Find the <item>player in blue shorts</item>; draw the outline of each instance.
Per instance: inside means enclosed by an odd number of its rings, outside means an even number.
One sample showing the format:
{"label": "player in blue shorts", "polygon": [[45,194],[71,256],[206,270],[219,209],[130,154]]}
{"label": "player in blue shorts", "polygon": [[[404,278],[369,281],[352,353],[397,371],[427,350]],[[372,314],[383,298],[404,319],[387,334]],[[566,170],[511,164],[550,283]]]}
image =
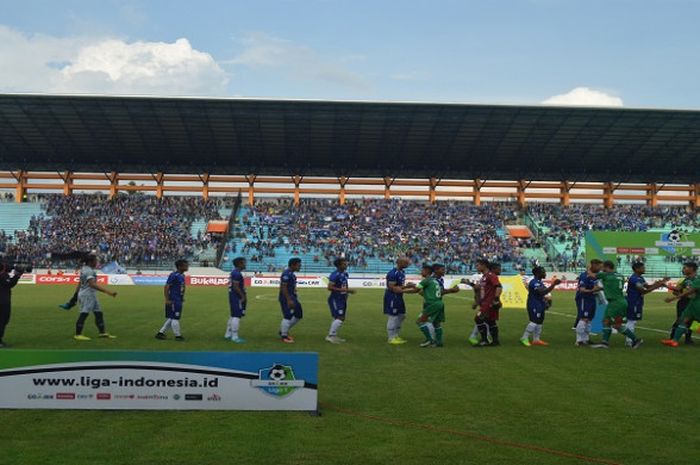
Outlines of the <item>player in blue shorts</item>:
{"label": "player in blue shorts", "polygon": [[595,277],[602,269],[602,261],[598,259],[594,259],[590,261],[589,269],[580,274],[575,299],[577,314],[577,318],[575,326],[576,336],[576,346],[581,347],[590,345],[591,323],[595,316],[597,302],[596,295],[602,289]]}
{"label": "player in blue shorts", "polygon": [[166,339],[165,333],[171,328],[177,341],[183,341],[185,337],[181,336],[180,320],[183,308],[185,293],[185,274],[188,270],[188,262],[185,260],[177,260],[175,263],[176,270],[170,274],[164,287],[165,305],[165,315],[166,321],[156,335],[156,339]]}
{"label": "player in blue shorts", "polygon": [[349,276],[347,272],[348,264],[346,258],[338,258],[333,262],[336,269],[329,277],[329,283],[327,288],[330,292],[328,303],[333,320],[330,327],[329,333],[325,339],[328,342],[336,344],[346,341],[338,336],[338,332],[346,318],[348,294],[354,294],[355,291],[348,288],[348,280]]}
{"label": "player in blue shorts", "polygon": [[233,264],[234,268],[230,274],[228,293],[229,297],[230,317],[228,321],[225,338],[237,344],[246,343],[245,339],[239,337],[239,331],[241,318],[245,317],[247,302],[247,297],[245,288],[244,277],[242,273],[246,268],[246,259],[242,257],[238,257],[233,260]]}
{"label": "player in blue shorts", "polygon": [[406,308],[403,296],[404,290],[412,286],[406,284],[404,271],[408,266],[410,262],[407,257],[399,257],[396,262],[396,267],[389,271],[386,276],[386,287],[383,302],[383,309],[384,313],[387,317],[387,323],[386,327],[389,344],[396,345],[404,344],[408,341],[400,337],[400,333],[402,325],[406,317]]}
{"label": "player in blue shorts", "polygon": [[[562,282],[556,278],[548,288],[543,281],[546,277],[546,272],[543,267],[539,266],[532,269],[533,277],[528,286],[527,313],[528,311],[529,322],[520,341],[523,346],[530,347],[531,345],[540,346],[545,346],[550,345],[541,339],[541,334],[546,311],[551,304],[545,298],[555,287]],[[529,341],[532,336],[532,342]]]}
{"label": "player in blue shorts", "polygon": [[279,300],[283,317],[280,326],[279,335],[283,343],[295,343],[294,339],[289,335],[289,331],[303,318],[303,310],[296,293],[296,277],[295,273],[301,269],[301,259],[296,257],[290,259],[288,263],[288,267],[282,274],[280,280],[280,285]]}
{"label": "player in blue shorts", "polygon": [[[638,321],[642,320],[644,300],[644,295],[657,289],[665,286],[670,278],[664,278],[651,284],[647,284],[643,275],[645,272],[645,264],[642,262],[635,262],[632,266],[633,274],[628,278],[626,299],[628,305],[626,319],[627,319],[626,326],[630,331],[635,332],[636,325]],[[632,346],[632,340],[626,337],[626,346]]]}

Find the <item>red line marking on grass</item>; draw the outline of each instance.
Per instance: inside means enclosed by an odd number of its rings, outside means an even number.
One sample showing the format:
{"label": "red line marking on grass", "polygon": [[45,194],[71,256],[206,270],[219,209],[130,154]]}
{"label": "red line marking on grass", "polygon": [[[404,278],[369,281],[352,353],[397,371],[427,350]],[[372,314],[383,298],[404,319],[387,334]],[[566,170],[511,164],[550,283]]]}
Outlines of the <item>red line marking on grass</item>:
{"label": "red line marking on grass", "polygon": [[451,435],[464,437],[506,447],[538,452],[560,457],[575,459],[585,462],[608,465],[622,465],[621,463],[607,459],[587,456],[571,452],[557,450],[544,447],[504,440],[476,433],[451,429],[407,421],[403,421],[371,415],[353,411],[325,404],[321,408],[338,413],[362,419],[375,421],[399,427],[421,429],[434,432],[446,433]]}

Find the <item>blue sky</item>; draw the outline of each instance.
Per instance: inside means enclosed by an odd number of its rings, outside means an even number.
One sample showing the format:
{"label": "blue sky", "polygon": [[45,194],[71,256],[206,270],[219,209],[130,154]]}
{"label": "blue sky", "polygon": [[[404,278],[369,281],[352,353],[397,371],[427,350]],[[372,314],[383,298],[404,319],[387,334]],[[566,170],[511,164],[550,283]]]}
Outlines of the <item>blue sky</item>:
{"label": "blue sky", "polygon": [[0,1],[0,91],[236,96],[338,99],[417,100],[537,104],[559,95],[549,103],[584,104],[636,107],[700,108],[700,94],[697,89],[700,70],[700,1],[682,0],[651,1],[613,0],[372,1],[294,0],[266,1],[91,1]]}

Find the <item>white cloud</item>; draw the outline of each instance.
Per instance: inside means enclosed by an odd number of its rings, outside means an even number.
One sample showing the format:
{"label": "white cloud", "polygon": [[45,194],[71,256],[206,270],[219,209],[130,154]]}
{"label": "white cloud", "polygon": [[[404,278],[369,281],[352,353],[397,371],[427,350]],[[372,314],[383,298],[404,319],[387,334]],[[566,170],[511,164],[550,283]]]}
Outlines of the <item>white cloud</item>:
{"label": "white cloud", "polygon": [[0,26],[0,91],[21,92],[43,92],[182,95],[223,95],[226,91],[229,77],[210,54],[194,49],[187,39],[179,39],[172,43],[160,42],[127,42],[119,39],[78,37],[72,38],[61,38],[45,35],[28,36],[7,27]]}
{"label": "white cloud", "polygon": [[309,80],[325,82],[357,90],[367,90],[371,87],[368,81],[360,74],[345,67],[343,62],[347,62],[349,57],[341,57],[331,58],[323,56],[313,49],[307,46],[297,44],[265,33],[258,32],[247,35],[242,41],[244,48],[234,59],[226,61],[225,63],[257,69],[274,68],[279,73],[298,80]]}
{"label": "white cloud", "polygon": [[623,102],[621,98],[593,89],[586,87],[577,87],[566,93],[553,96],[540,103],[547,105],[595,106],[612,107],[623,107]]}

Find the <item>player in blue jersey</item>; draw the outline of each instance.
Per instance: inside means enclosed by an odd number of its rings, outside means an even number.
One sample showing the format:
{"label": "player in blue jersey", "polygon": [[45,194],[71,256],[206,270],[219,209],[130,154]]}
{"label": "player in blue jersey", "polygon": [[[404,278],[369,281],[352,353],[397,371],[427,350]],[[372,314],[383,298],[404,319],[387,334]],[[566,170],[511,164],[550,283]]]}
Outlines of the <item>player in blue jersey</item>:
{"label": "player in blue jersey", "polygon": [[230,317],[227,324],[225,338],[237,344],[246,343],[245,339],[239,337],[240,320],[246,315],[247,300],[243,272],[246,268],[246,259],[242,257],[238,257],[233,260],[234,269],[230,272],[228,293],[229,297]]}
{"label": "player in blue jersey", "polygon": [[[528,285],[527,309],[529,322],[520,341],[523,346],[530,347],[531,345],[542,346],[550,345],[541,339],[541,334],[546,311],[551,304],[545,298],[555,287],[561,283],[561,280],[555,279],[550,286],[546,286],[543,281],[546,277],[546,272],[543,267],[539,266],[532,269],[533,278]],[[532,342],[529,341],[532,337]]]}
{"label": "player in blue jersey", "polygon": [[301,269],[301,259],[296,257],[290,259],[288,263],[288,267],[282,274],[280,280],[280,285],[279,300],[283,317],[280,326],[279,335],[283,343],[295,343],[294,338],[289,335],[289,331],[303,318],[303,310],[297,296],[296,287],[297,280],[295,273]]}
{"label": "player in blue jersey", "polygon": [[344,323],[346,316],[348,295],[356,292],[348,288],[348,280],[349,276],[347,272],[348,264],[346,258],[338,258],[333,262],[336,269],[329,277],[329,282],[327,288],[330,293],[328,299],[328,303],[333,320],[330,327],[329,332],[325,339],[328,342],[336,344],[346,341],[338,336],[338,332]]}
{"label": "player in blue jersey", "polygon": [[575,345],[581,347],[590,345],[591,323],[595,316],[597,301],[596,297],[601,288],[595,277],[602,269],[602,261],[598,259],[593,259],[590,262],[589,269],[580,274],[575,299],[577,314],[577,318],[575,326],[576,334],[576,341]]}
{"label": "player in blue jersey", "polygon": [[[627,313],[626,317],[627,321],[626,326],[630,331],[634,332],[636,327],[637,322],[641,320],[643,315],[644,295],[655,290],[665,286],[670,279],[667,277],[652,284],[648,284],[643,276],[645,272],[645,264],[642,262],[635,262],[632,266],[633,274],[628,278],[627,287]],[[632,343],[630,338],[626,338],[626,345],[631,347]]]}
{"label": "player in blue jersey", "polygon": [[414,287],[406,284],[404,271],[408,266],[410,262],[408,258],[404,257],[399,257],[396,262],[396,267],[389,271],[386,276],[386,287],[383,301],[384,313],[387,317],[387,323],[386,327],[389,344],[396,345],[404,344],[408,341],[400,337],[400,333],[402,325],[406,317],[406,309],[403,295],[406,289]]}
{"label": "player in blue jersey", "polygon": [[164,287],[165,307],[165,322],[155,337],[158,339],[166,339],[165,333],[171,328],[176,340],[183,342],[184,338],[181,334],[180,322],[185,296],[185,274],[188,270],[188,262],[185,260],[177,260],[175,263],[176,270],[170,274]]}

